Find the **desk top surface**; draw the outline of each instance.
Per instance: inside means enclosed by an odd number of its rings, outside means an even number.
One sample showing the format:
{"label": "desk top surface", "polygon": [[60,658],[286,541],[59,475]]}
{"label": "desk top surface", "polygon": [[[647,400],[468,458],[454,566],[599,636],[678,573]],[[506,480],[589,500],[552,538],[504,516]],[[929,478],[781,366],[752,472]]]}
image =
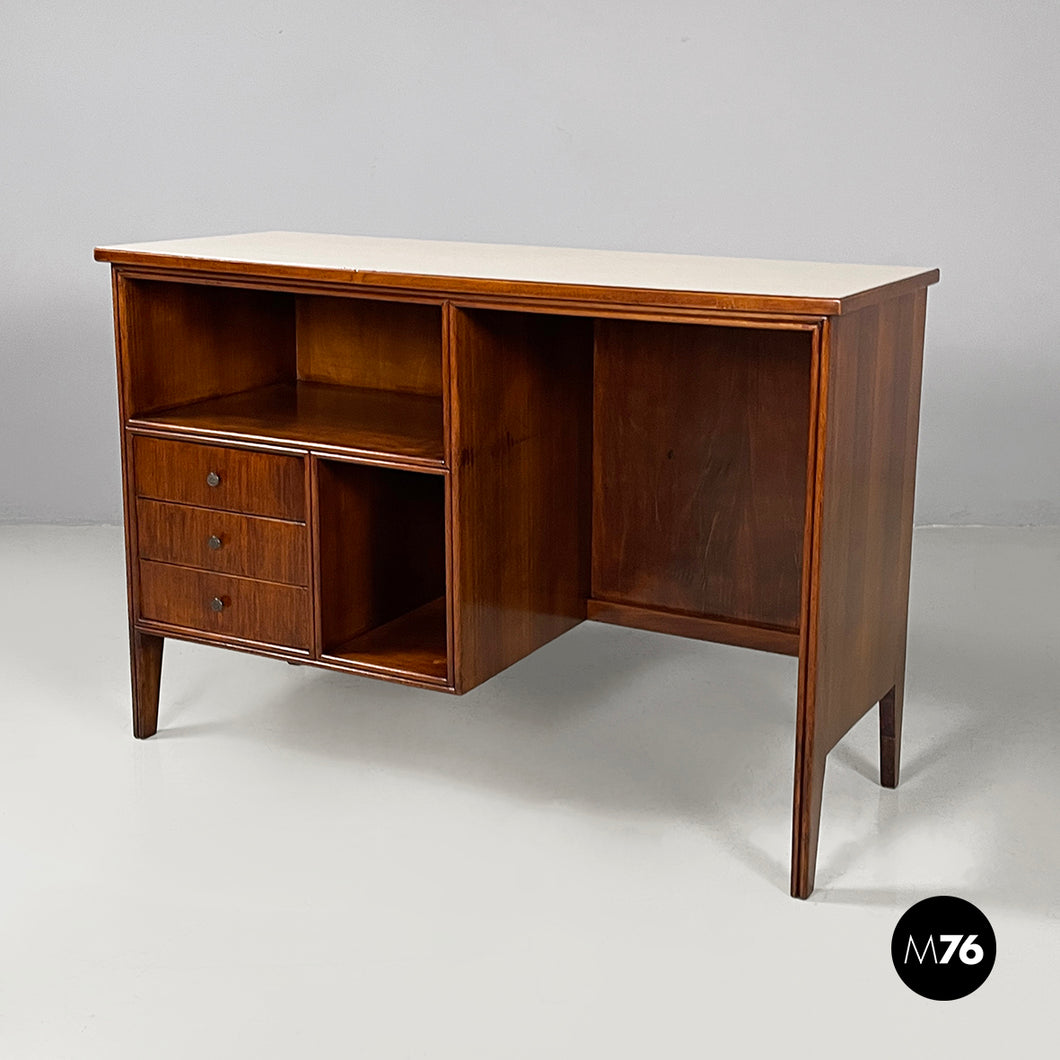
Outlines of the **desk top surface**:
{"label": "desk top surface", "polygon": [[717,297],[733,308],[756,308],[754,300],[792,300],[793,311],[840,311],[845,301],[890,287],[926,286],[938,280],[937,270],[920,267],[841,264],[497,244],[470,243],[287,232],[260,232],[97,247],[96,259],[120,264],[226,272],[248,272],[406,287],[452,288],[453,292],[482,290],[485,284],[513,285],[525,294],[566,289],[691,293]]}

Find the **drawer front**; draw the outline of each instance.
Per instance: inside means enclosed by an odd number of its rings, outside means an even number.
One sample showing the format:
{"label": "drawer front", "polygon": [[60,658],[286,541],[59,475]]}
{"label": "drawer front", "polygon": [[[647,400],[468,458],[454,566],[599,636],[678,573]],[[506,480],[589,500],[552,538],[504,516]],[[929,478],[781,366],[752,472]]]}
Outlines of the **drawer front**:
{"label": "drawer front", "polygon": [[137,503],[137,539],[140,558],[259,579],[308,586],[307,528],[302,524],[141,499]]}
{"label": "drawer front", "polygon": [[310,646],[310,614],[308,589],[299,587],[259,581],[143,560],[140,564],[140,613],[142,618],[185,628],[269,644],[307,650]]}
{"label": "drawer front", "polygon": [[142,497],[299,521],[305,518],[305,463],[300,457],[142,436],[133,436],[135,493]]}

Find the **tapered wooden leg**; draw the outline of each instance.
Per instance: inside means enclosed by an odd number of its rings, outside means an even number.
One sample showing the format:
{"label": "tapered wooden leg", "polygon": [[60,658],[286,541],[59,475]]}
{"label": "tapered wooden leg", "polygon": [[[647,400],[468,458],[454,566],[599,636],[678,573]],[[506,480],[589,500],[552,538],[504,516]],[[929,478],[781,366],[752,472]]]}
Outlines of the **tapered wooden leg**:
{"label": "tapered wooden leg", "polygon": [[903,705],[903,687],[897,683],[879,702],[880,748],[880,771],[881,785],[890,788],[896,788],[899,779],[900,753]]}
{"label": "tapered wooden leg", "polygon": [[156,734],[164,637],[146,634],[133,630],[131,634],[131,662],[133,717],[133,733],[136,738],[145,739]]}
{"label": "tapered wooden leg", "polygon": [[791,896],[805,899],[812,893],[814,886],[826,756],[813,754],[811,750],[804,754],[797,753],[794,801],[791,876]]}

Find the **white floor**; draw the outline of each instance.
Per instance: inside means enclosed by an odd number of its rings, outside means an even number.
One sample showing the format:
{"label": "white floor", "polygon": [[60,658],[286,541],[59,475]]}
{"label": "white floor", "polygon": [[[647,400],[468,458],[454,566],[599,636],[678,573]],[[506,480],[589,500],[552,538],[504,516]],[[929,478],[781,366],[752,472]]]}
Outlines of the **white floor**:
{"label": "white floor", "polygon": [[[462,699],[167,641],[159,736],[143,743],[130,737],[121,533],[113,528],[0,527],[0,1056],[6,1060],[324,1057],[584,1058],[746,1056],[1040,1056],[1054,1037],[1060,931],[1060,709],[1060,530],[920,530],[916,536],[902,786],[894,793],[877,787],[875,711],[829,757],[816,894],[805,904],[787,897],[795,660],[591,623],[582,626]],[[970,898],[993,921],[999,959],[990,980],[967,1000],[938,1004],[910,994],[892,970],[888,943],[899,914],[918,899],[943,892]]]}

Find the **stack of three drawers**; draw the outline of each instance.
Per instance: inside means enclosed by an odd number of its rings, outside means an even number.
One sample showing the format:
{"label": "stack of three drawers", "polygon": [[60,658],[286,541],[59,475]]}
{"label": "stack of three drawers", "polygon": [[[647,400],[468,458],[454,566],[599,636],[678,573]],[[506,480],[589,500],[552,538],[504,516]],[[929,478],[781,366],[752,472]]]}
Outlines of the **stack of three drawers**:
{"label": "stack of three drawers", "polygon": [[301,456],[194,443],[135,434],[131,440],[138,584],[133,593],[140,622],[214,636],[228,643],[248,642],[308,654],[312,646],[308,548],[306,464]]}

